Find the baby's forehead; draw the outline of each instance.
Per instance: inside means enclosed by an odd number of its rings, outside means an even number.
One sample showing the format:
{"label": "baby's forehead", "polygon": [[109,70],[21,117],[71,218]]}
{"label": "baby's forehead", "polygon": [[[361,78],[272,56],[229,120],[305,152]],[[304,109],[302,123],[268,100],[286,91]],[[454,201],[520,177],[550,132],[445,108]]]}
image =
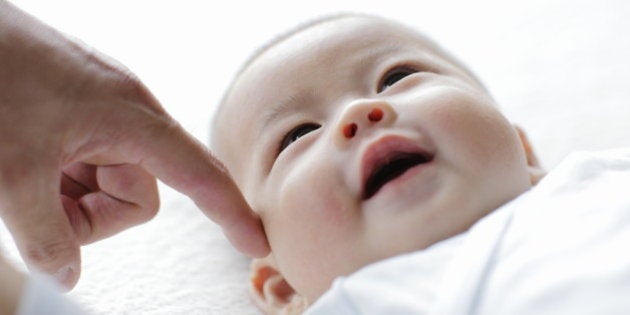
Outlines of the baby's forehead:
{"label": "baby's forehead", "polygon": [[[463,66],[431,39],[414,29],[400,23],[383,18],[365,15],[343,15],[320,20],[303,25],[280,36],[257,50],[239,71],[226,95],[228,98],[231,94],[243,92],[243,85],[237,84],[247,78],[251,78],[251,73],[257,73],[262,79],[257,82],[265,83],[283,71],[289,60],[298,61],[301,66],[316,70],[323,63],[344,66],[340,63],[348,60],[348,51],[352,54],[351,59],[360,60],[371,51],[377,50],[404,51],[413,48],[416,52],[422,51],[443,57],[459,66]],[[353,51],[343,49],[349,46],[353,47]],[[318,63],[308,62],[316,59],[322,63]],[[301,80],[306,78],[296,78]]]}
{"label": "baby's forehead", "polygon": [[[342,14],[319,19],[302,24],[276,37],[260,47],[244,62],[234,78],[233,83],[237,82],[252,66],[258,64],[267,57],[280,51],[293,50],[299,50],[304,44],[338,40],[341,44],[358,41],[369,42],[369,38],[375,38],[374,34],[386,33],[390,36],[397,37],[406,44],[415,44],[433,52],[445,53],[438,45],[424,34],[401,23],[381,17],[362,14]],[[225,95],[234,91],[234,83]],[[269,74],[275,72],[272,67]]]}
{"label": "baby's forehead", "polygon": [[[301,67],[317,71],[323,63],[339,66],[345,61],[351,59],[358,63],[363,62],[362,57],[376,50],[402,51],[410,47],[417,51],[422,50],[442,55],[443,51],[432,41],[422,34],[401,24],[381,18],[361,15],[348,15],[325,19],[299,27],[281,36],[259,49],[245,64],[237,74],[225,96],[220,106],[219,113],[233,109],[240,104],[230,104],[235,95],[240,97],[244,94],[259,98],[258,92],[285,73],[288,64],[297,64]],[[308,76],[300,77],[289,74],[291,82],[308,80]],[[350,59],[347,54],[348,50],[342,51],[351,43],[354,48]],[[362,47],[367,53],[359,51]]]}
{"label": "baby's forehead", "polygon": [[[232,111],[241,111],[241,106],[245,105],[233,101],[237,95],[239,100],[243,94],[256,98],[260,96],[254,91],[261,91],[260,85],[264,85],[283,71],[286,58],[298,55],[303,51],[306,44],[315,49],[319,49],[318,43],[326,41],[337,41],[337,44],[328,45],[328,47],[343,47],[349,40],[365,42],[367,48],[372,33],[366,29],[379,30],[389,30],[388,34],[397,34],[404,37],[405,45],[412,41],[416,44],[427,44],[427,48],[432,48],[431,43],[418,33],[400,24],[391,21],[376,17],[360,15],[342,15],[323,19],[300,26],[280,36],[261,48],[248,60],[237,74],[224,97],[215,116],[215,121],[230,125],[233,120],[243,121],[245,115],[225,115]],[[335,64],[343,56],[331,54],[327,56],[327,62]],[[318,66],[305,60],[303,65],[310,66]],[[325,53],[320,49],[319,59]],[[256,79],[252,79],[252,73],[256,73]],[[377,39],[373,39],[377,44],[381,44]],[[374,49],[373,45],[368,49]],[[275,55],[280,57],[274,59]]]}
{"label": "baby's forehead", "polygon": [[[254,54],[242,69],[241,73],[245,71],[249,66],[279,51],[288,50],[299,50],[305,45],[322,45],[326,43],[326,47],[345,46],[359,42],[375,44],[388,44],[383,41],[383,36],[395,38],[406,44],[413,44],[432,51],[438,47],[435,43],[419,32],[400,23],[378,17],[363,15],[342,15],[323,19],[303,25],[280,36],[263,47]],[[367,49],[373,49],[366,45]]]}

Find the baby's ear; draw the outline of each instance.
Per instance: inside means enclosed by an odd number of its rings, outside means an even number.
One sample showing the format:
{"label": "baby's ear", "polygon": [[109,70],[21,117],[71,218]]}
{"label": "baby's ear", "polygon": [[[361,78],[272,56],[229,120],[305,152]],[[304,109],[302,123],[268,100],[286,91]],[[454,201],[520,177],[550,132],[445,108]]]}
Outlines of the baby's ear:
{"label": "baby's ear", "polygon": [[286,281],[283,275],[279,272],[272,253],[268,256],[261,259],[253,259],[251,266],[251,275],[250,288],[255,303],[266,315],[279,314],[302,314],[306,308],[308,304],[305,298],[297,293]]}
{"label": "baby's ear", "polygon": [[518,126],[514,126],[514,127],[518,134],[522,145],[526,154],[526,156],[530,178],[532,185],[536,185],[546,174],[546,171],[542,168],[529,140],[526,135],[524,131]]}

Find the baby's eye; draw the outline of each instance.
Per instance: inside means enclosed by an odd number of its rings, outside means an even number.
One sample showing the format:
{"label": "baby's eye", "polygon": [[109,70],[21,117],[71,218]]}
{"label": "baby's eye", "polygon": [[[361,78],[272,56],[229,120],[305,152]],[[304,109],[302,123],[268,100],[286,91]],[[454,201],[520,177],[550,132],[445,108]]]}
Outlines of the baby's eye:
{"label": "baby's eye", "polygon": [[291,144],[296,141],[303,136],[311,132],[320,128],[321,126],[317,124],[311,123],[306,123],[297,126],[288,132],[281,141],[278,153],[282,152],[283,150]]}
{"label": "baby's eye", "polygon": [[381,80],[377,89],[377,93],[380,93],[384,91],[388,88],[407,76],[412,74],[418,72],[418,71],[408,67],[397,67],[387,72]]}

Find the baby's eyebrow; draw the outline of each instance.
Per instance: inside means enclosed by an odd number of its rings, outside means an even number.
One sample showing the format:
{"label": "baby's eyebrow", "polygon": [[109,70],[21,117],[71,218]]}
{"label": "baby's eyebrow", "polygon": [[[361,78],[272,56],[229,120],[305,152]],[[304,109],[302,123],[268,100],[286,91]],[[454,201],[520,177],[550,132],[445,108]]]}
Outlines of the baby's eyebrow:
{"label": "baby's eyebrow", "polygon": [[258,136],[262,134],[265,128],[283,116],[285,116],[293,112],[297,112],[306,108],[309,104],[311,98],[309,93],[302,93],[298,92],[296,93],[292,93],[288,95],[283,99],[275,105],[272,105],[269,111],[266,112],[259,121],[258,126],[256,129],[258,132]]}

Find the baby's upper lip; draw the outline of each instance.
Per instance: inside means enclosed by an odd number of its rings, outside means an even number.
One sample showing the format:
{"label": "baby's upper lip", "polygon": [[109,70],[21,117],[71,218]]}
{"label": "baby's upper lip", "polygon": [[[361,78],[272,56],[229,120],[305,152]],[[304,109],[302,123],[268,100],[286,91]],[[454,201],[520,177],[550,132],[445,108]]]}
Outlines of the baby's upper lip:
{"label": "baby's upper lip", "polygon": [[430,162],[433,158],[435,154],[417,143],[407,138],[400,136],[393,136],[392,135],[382,137],[376,140],[367,147],[363,153],[361,163],[362,200],[367,200],[377,193],[380,188],[390,181],[401,175],[407,170],[419,164]]}

